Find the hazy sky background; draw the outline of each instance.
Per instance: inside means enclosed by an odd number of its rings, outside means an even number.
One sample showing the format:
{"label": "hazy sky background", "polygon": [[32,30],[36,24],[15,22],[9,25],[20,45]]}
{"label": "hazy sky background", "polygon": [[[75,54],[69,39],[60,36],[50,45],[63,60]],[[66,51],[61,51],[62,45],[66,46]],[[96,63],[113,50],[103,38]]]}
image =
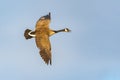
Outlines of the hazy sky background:
{"label": "hazy sky background", "polygon": [[[0,60],[0,80],[120,80],[120,0],[59,0],[61,1],[55,0],[18,0],[20,1],[14,0],[2,0],[0,3]],[[55,35],[50,38],[52,47],[52,66],[49,65],[47,66],[40,57],[38,48],[36,46],[34,39],[29,40],[25,40],[23,33],[26,28],[34,29],[37,20],[42,16],[48,14],[48,12],[52,12],[51,13],[52,20],[50,25],[52,29],[60,29],[68,27],[73,31],[70,33],[60,33]]]}

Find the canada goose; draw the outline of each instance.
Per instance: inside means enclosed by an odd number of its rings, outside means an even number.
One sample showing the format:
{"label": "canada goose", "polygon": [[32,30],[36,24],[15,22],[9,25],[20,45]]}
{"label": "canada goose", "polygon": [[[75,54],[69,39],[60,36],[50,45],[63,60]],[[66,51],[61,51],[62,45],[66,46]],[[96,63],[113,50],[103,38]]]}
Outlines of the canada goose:
{"label": "canada goose", "polygon": [[[24,35],[26,39],[36,38],[35,37],[35,31],[29,30],[31,29],[26,29]],[[51,36],[57,33],[62,32],[68,32],[72,31],[67,28],[64,29],[56,30],[49,30],[49,36]]]}
{"label": "canada goose", "polygon": [[48,63],[52,64],[51,59],[51,46],[50,42],[49,37],[56,33],[61,32],[69,32],[71,31],[67,28],[59,30],[53,30],[49,29],[49,25],[51,20],[51,17],[50,12],[49,14],[41,17],[37,22],[35,27],[35,31],[29,30],[31,29],[26,29],[24,33],[24,37],[27,39],[35,38],[36,44],[36,45],[40,50],[40,52],[39,52],[42,58],[45,62],[46,64],[50,64]]}

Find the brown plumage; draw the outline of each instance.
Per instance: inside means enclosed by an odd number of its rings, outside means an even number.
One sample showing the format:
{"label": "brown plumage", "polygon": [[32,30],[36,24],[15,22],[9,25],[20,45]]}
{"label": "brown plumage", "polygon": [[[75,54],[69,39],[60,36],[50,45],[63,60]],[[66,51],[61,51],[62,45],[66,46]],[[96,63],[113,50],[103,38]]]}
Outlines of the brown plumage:
{"label": "brown plumage", "polygon": [[41,50],[39,52],[42,58],[45,62],[47,64],[52,64],[51,57],[52,57],[51,52],[51,46],[50,42],[49,37],[54,34],[60,32],[69,32],[71,31],[67,28],[59,30],[53,30],[49,29],[49,26],[51,18],[50,13],[48,15],[44,16],[43,16],[38,20],[36,24],[35,31],[29,30],[31,29],[26,29],[24,33],[24,37],[27,39],[35,38],[36,43],[37,47]]}
{"label": "brown plumage", "polygon": [[45,62],[45,63],[49,64],[49,61],[51,65],[51,46],[49,38],[49,31],[50,17],[50,12],[49,15],[44,16],[39,19],[41,20],[38,20],[37,24],[36,22],[35,36],[36,34],[35,38],[37,47],[40,49],[40,52],[39,52],[42,58]]}

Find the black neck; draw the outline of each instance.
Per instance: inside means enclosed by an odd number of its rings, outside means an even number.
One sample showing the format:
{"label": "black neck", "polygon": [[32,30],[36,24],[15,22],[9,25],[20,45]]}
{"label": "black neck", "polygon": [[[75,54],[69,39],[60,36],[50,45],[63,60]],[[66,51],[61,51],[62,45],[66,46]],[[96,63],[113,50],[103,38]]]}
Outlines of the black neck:
{"label": "black neck", "polygon": [[65,32],[65,29],[60,29],[62,30],[55,30],[54,32],[56,33],[61,32]]}

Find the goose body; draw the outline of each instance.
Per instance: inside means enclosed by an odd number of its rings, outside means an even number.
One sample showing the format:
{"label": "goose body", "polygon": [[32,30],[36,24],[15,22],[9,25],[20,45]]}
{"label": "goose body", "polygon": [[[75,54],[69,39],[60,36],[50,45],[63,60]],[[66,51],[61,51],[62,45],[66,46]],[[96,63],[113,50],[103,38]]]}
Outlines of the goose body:
{"label": "goose body", "polygon": [[50,42],[49,37],[57,33],[62,32],[69,32],[71,31],[67,28],[59,30],[52,30],[49,28],[50,20],[51,22],[51,17],[50,12],[49,14],[41,17],[37,22],[35,27],[35,31],[29,30],[31,29],[26,29],[24,33],[24,37],[27,39],[35,38],[36,44],[36,46],[41,50],[39,52],[42,58],[45,62],[47,64],[52,64],[51,57],[51,46]]}

